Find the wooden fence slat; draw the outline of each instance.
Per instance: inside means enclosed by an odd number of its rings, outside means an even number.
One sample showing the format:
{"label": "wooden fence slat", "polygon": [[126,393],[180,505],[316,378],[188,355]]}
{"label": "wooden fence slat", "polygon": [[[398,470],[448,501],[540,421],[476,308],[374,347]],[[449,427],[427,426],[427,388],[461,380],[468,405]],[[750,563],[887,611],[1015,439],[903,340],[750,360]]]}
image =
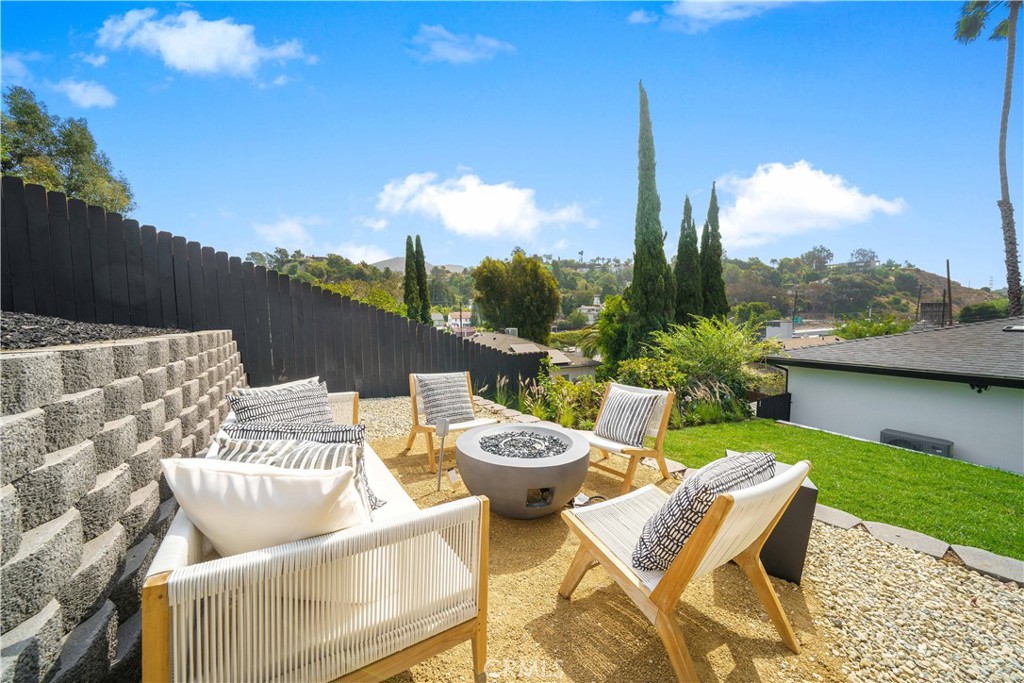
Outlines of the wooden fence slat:
{"label": "wooden fence slat", "polygon": [[249,369],[250,381],[253,386],[259,386],[265,383],[262,374],[262,368],[259,355],[257,320],[257,304],[255,298],[255,283],[254,264],[245,260],[241,265],[241,278],[243,299],[244,321],[244,347],[243,358]]}
{"label": "wooden fence slat", "polygon": [[333,299],[336,295],[326,290],[320,290],[320,305],[323,324],[325,345],[324,352],[324,370],[329,389],[333,391],[341,391],[341,381],[339,377],[337,348],[338,344],[338,328],[335,323],[336,303]]}
{"label": "wooden fence slat", "polygon": [[312,286],[310,292],[313,327],[314,351],[314,364],[316,368],[316,374],[320,376],[321,381],[327,381],[326,364],[326,327],[322,305],[321,287]]}
{"label": "wooden fence slat", "polygon": [[303,364],[306,377],[320,374],[316,362],[316,352],[315,323],[313,309],[312,286],[304,282],[299,284],[303,313],[305,343],[303,347]]}
{"label": "wooden fence slat", "polygon": [[204,291],[204,279],[202,263],[201,245],[196,241],[187,242],[186,250],[188,266],[188,273],[192,314],[192,329],[197,331],[209,329],[206,310],[206,299]]}
{"label": "wooden fence slat", "polygon": [[54,287],[53,256],[50,240],[46,201],[46,191],[41,185],[30,184],[25,187],[25,202],[28,225],[28,234],[31,259],[32,281],[34,291],[35,309],[36,314],[51,316],[56,313],[56,293]]}
{"label": "wooden fence slat", "polygon": [[343,352],[342,361],[346,390],[356,390],[356,367],[359,358],[355,340],[355,321],[351,298],[341,296],[339,306],[340,310],[341,336]]}
{"label": "wooden fence slat", "polygon": [[256,318],[256,331],[255,348],[261,384],[272,384],[274,378],[271,360],[271,338],[270,334],[267,277],[266,267],[256,265],[253,270],[254,284],[253,296]]}
{"label": "wooden fence slat", "polygon": [[220,329],[234,330],[234,324],[233,320],[235,312],[232,302],[232,297],[229,268],[229,255],[223,251],[217,251],[214,255],[214,271],[216,276],[218,305],[220,320]]}
{"label": "wooden fence slat", "polygon": [[184,327],[178,323],[177,295],[173,251],[173,237],[170,232],[160,231],[157,235],[157,257],[159,277],[161,308],[161,317],[164,327],[180,329]]}
{"label": "wooden fence slat", "polygon": [[282,354],[283,349],[281,307],[279,287],[279,279],[277,271],[266,271],[266,277],[268,312],[268,319],[270,334],[270,371],[274,383],[283,382],[284,364]]}
{"label": "wooden fence slat", "polygon": [[70,228],[67,197],[61,192],[47,192],[46,196],[53,269],[53,283],[56,299],[55,315],[72,321],[76,318],[75,287]]}
{"label": "wooden fence slat", "polygon": [[141,232],[137,221],[128,219],[123,222],[123,227],[125,239],[125,252],[129,298],[131,324],[143,326],[148,323],[148,312],[146,308],[146,297],[142,248]]}
{"label": "wooden fence slat", "polygon": [[244,298],[243,289],[242,262],[239,257],[229,257],[229,266],[230,299],[232,311],[232,335],[237,345],[238,350],[242,353],[242,360],[245,365],[245,371],[252,379],[252,371],[249,365],[250,361],[246,354],[245,341],[246,336],[245,331]]}
{"label": "wooden fence slat", "polygon": [[2,207],[5,224],[4,230],[6,241],[4,250],[7,254],[10,276],[11,298],[15,310],[30,313],[36,312],[27,210],[25,202],[25,189],[21,178],[6,176],[2,178],[3,190],[3,202]]}
{"label": "wooden fence slat", "polygon": [[278,346],[276,340],[274,350],[275,358],[280,356],[282,366],[281,377],[282,381],[293,381],[300,378],[296,369],[295,352],[295,342],[292,330],[292,304],[290,282],[290,278],[279,273],[275,273],[277,278],[280,313],[280,338],[283,344]]}
{"label": "wooden fence slat", "polygon": [[146,311],[146,320],[144,324],[151,327],[160,327],[163,323],[157,232],[155,227],[151,225],[142,225],[140,231],[143,275],[143,282]]}
{"label": "wooden fence slat", "polygon": [[129,292],[123,217],[119,213],[107,212],[106,217],[107,247],[109,263],[110,291],[113,323],[126,325],[131,324]]}
{"label": "wooden fence slat", "polygon": [[93,288],[96,313],[96,322],[103,323],[113,323],[113,312],[111,288],[110,257],[108,249],[107,224],[106,212],[102,208],[89,205],[87,210],[90,236],[90,244],[93,275]]}
{"label": "wooden fence slat", "polygon": [[96,322],[96,317],[93,286],[93,271],[90,250],[90,233],[88,223],[88,207],[82,200],[70,199],[67,203],[71,249],[71,254],[74,284],[75,319],[84,322]]}
{"label": "wooden fence slat", "polygon": [[225,328],[221,315],[219,303],[217,273],[215,259],[215,249],[203,246],[201,250],[201,254],[203,281],[203,286],[208,329],[220,330]]}
{"label": "wooden fence slat", "polygon": [[3,212],[5,189],[0,182],[0,310],[14,310],[10,263],[9,258],[8,231],[8,219],[4,210]]}
{"label": "wooden fence slat", "polygon": [[177,310],[177,326],[182,329],[194,331],[191,301],[189,271],[187,251],[187,242],[184,237],[174,236],[171,241],[172,249],[175,299]]}
{"label": "wooden fence slat", "polygon": [[288,278],[288,287],[289,308],[291,313],[291,331],[293,346],[290,354],[291,362],[291,370],[294,374],[290,379],[302,379],[308,377],[304,356],[304,346],[306,342],[304,331],[304,314],[301,297],[301,282]]}

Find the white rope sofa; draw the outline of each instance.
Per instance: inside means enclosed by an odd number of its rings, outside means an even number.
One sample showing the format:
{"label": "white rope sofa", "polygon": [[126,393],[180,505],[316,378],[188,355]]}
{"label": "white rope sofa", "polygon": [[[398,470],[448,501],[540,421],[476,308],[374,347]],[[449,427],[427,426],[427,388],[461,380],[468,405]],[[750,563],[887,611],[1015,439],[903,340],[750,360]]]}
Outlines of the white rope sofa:
{"label": "white rope sofa", "polygon": [[[369,445],[364,446],[365,470],[374,490],[388,504],[373,513],[373,522],[320,536],[223,558],[211,559],[208,544],[183,509],[179,509],[149,569],[143,591],[143,681],[381,681],[459,643],[471,640],[476,678],[481,679],[485,665],[489,503],[485,497],[470,497],[421,511]],[[329,397],[337,419],[342,400],[358,406],[350,394]]]}

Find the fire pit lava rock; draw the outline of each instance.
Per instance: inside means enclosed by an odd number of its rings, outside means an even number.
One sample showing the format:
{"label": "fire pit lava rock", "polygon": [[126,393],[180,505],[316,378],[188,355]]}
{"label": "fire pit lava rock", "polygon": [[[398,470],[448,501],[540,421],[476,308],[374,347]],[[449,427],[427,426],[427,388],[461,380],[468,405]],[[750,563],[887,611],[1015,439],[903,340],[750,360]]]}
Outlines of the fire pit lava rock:
{"label": "fire pit lava rock", "polygon": [[577,434],[552,424],[507,424],[475,428],[464,433],[456,440],[456,457],[460,475],[471,493],[489,496],[492,510],[506,517],[517,519],[532,519],[559,511],[579,491],[587,472],[590,448],[586,440]]}

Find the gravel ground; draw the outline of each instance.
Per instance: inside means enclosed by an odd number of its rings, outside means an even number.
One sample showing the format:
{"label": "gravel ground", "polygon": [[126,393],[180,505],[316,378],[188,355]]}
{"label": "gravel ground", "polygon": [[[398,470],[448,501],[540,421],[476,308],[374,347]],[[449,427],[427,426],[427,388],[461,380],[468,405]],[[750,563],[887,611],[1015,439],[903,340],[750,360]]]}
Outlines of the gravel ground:
{"label": "gravel ground", "polygon": [[[702,681],[759,682],[1004,681],[1024,683],[1024,590],[978,574],[963,567],[885,543],[860,530],[843,530],[814,522],[802,586],[772,581],[803,647],[799,656],[783,646],[741,570],[730,564],[695,582],[681,600],[676,612]],[[489,681],[549,681],[651,683],[674,680],[668,659],[653,629],[603,570],[590,571],[569,603],[557,597],[557,588],[578,545],[557,514],[531,521],[510,520],[492,514],[489,625]],[[408,398],[361,400],[360,413],[376,449],[422,509],[468,493],[463,486],[446,483],[441,494],[434,491],[434,478],[426,470],[425,444],[420,438],[409,453],[403,451],[410,418]],[[465,644],[422,663],[393,680],[422,682],[471,681],[471,653]],[[598,471],[589,472],[583,489],[587,494],[616,495],[620,482]],[[678,482],[660,482],[655,471],[639,467],[636,484],[655,483],[670,492]]]}
{"label": "gravel ground", "polygon": [[59,318],[4,311],[0,317],[0,349],[8,350],[17,349],[28,349],[60,345],[183,333],[184,330],[77,322]]}

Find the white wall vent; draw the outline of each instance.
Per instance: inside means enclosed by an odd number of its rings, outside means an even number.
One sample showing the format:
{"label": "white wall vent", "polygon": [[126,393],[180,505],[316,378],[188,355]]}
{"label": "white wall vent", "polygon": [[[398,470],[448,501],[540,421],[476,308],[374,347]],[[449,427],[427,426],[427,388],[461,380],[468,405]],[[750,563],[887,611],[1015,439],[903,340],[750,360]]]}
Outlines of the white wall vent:
{"label": "white wall vent", "polygon": [[953,442],[948,440],[889,429],[883,429],[879,438],[881,443],[940,456],[947,457],[952,457]]}
{"label": "white wall vent", "polygon": [[504,334],[518,337],[518,328],[510,327],[504,329]]}

